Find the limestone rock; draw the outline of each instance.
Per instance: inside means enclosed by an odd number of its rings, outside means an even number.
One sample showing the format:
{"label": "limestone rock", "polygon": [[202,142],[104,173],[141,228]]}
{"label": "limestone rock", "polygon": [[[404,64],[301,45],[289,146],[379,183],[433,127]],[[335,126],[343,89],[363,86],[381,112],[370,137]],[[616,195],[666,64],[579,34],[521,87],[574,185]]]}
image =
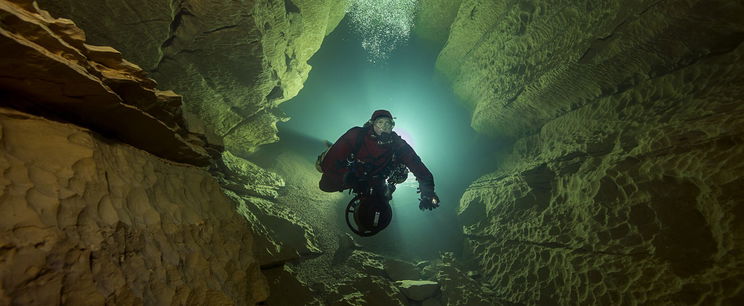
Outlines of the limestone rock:
{"label": "limestone rock", "polygon": [[457,15],[460,6],[463,0],[420,0],[418,4],[419,9],[416,14],[414,31],[417,36],[438,45],[444,45],[448,38],[450,31],[450,27]]}
{"label": "limestone rock", "polygon": [[372,275],[380,277],[386,277],[383,262],[386,260],[382,256],[368,251],[360,250],[354,250],[347,263],[347,265],[353,267],[360,272],[365,275]]}
{"label": "limestone rock", "polygon": [[223,187],[239,194],[260,197],[268,200],[272,200],[278,198],[278,190],[286,185],[284,181],[279,175],[262,168],[247,160],[235,156],[228,151],[221,153],[221,159],[213,164],[212,172],[218,179]]}
{"label": "limestone rock", "polygon": [[324,305],[313,291],[303,282],[298,280],[293,270],[286,265],[274,268],[263,270],[263,272],[267,277],[270,290],[270,294],[265,303],[269,305]]}
{"label": "limestone rock", "polygon": [[425,280],[402,280],[395,282],[396,284],[407,297],[415,301],[423,301],[430,298],[435,295],[439,288],[439,284],[437,282]]}
{"label": "limestone rock", "polygon": [[3,107],[0,111],[0,198],[0,279],[0,303],[10,305],[155,304],[159,305],[210,304],[253,305],[268,298],[268,288],[257,261],[252,255],[254,239],[247,222],[235,213],[233,203],[225,197],[216,181],[204,170],[187,165],[171,163],[128,145],[110,141],[77,126],[54,122]]}
{"label": "limestone rock", "polygon": [[345,233],[338,236],[338,248],[335,250],[332,262],[333,265],[339,265],[343,263],[353,254],[354,250],[360,249],[361,247],[354,239],[349,233]]}
{"label": "limestone rock", "polygon": [[324,37],[339,23],[349,2],[345,0],[304,0],[280,1],[266,0],[232,1],[223,0],[206,2],[195,0],[172,1],[168,0],[144,1],[119,0],[111,1],[41,0],[40,4],[54,14],[75,20],[87,33],[91,42],[113,46],[122,52],[125,57],[143,67],[165,88],[171,89],[183,95],[186,109],[202,119],[218,136],[223,137],[226,148],[238,156],[245,156],[256,149],[259,145],[276,141],[276,122],[289,119],[276,109],[277,105],[295,96],[302,87],[310,69],[307,61],[318,49]]}
{"label": "limestone rock", "polygon": [[441,287],[442,294],[441,299],[444,305],[450,305],[454,306],[459,305],[465,306],[474,305],[484,306],[493,305],[504,305],[503,301],[493,298],[493,293],[483,286],[484,284],[474,280],[455,265],[451,263],[441,263],[435,266],[436,272],[435,278]]}
{"label": "limestone rock", "polygon": [[237,211],[247,219],[256,234],[256,250],[257,256],[262,266],[269,267],[280,265],[286,262],[304,257],[313,256],[321,252],[317,245],[317,240],[311,227],[297,217],[285,207],[280,206],[273,202],[260,198],[239,195],[229,190],[224,190],[226,195],[238,204]]}
{"label": "limestone rock", "polygon": [[508,1],[464,0],[452,25],[449,38],[437,61],[437,68],[452,80],[455,92],[473,111],[472,126],[481,133],[506,138],[517,138],[535,133],[547,122],[583,106],[596,103],[599,99],[625,91],[640,84],[671,73],[698,62],[707,57],[730,52],[740,44],[742,3],[723,0],[712,1],[696,0],[681,4],[645,0],[623,1]]}
{"label": "limestone rock", "polygon": [[209,162],[204,136],[186,131],[180,109],[181,97],[171,92],[163,92],[156,89],[154,81],[145,77],[143,71],[137,66],[122,59],[118,51],[108,47],[101,47],[85,44],[85,34],[68,19],[53,19],[44,11],[39,10],[25,1],[11,1],[3,0],[0,4],[2,26],[0,30],[0,48],[4,51],[0,61],[0,87],[3,92],[4,105],[8,105],[38,114],[58,118],[91,128],[108,136],[116,138],[164,158],[202,166]]}
{"label": "limestone rock", "polygon": [[416,263],[416,268],[420,271],[424,279],[431,279],[435,276],[436,272],[435,268],[437,267],[431,262],[429,261],[420,261]]}
{"label": "limestone rock", "polygon": [[413,264],[401,260],[393,259],[386,259],[383,263],[384,269],[387,275],[390,279],[394,281],[407,280],[417,280],[421,278],[419,272]]}
{"label": "limestone rock", "polygon": [[338,306],[365,305],[407,305],[407,299],[399,290],[396,286],[385,279],[381,277],[377,276],[358,275],[355,279],[346,282],[334,288],[336,293],[331,297],[331,301],[328,305]]}
{"label": "limestone rock", "polygon": [[654,1],[522,1],[504,2],[465,0],[461,6],[436,67],[451,79],[454,90],[473,111],[473,128],[485,134],[514,140],[512,154],[492,173],[475,180],[461,198],[459,211],[471,252],[479,262],[483,280],[497,295],[511,302],[525,304],[740,304],[742,290],[744,254],[741,202],[744,181],[739,174],[744,166],[744,107],[739,98],[744,87],[744,20],[744,3],[721,1],[658,2]]}

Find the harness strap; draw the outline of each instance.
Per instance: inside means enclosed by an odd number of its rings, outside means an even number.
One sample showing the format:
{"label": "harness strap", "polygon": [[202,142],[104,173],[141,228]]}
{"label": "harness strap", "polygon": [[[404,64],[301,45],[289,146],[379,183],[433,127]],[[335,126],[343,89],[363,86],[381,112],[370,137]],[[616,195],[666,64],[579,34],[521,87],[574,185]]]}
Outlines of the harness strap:
{"label": "harness strap", "polygon": [[[398,142],[394,142],[394,149],[393,147],[390,151],[378,156],[374,161],[370,162],[375,166],[379,161],[387,159],[390,157],[390,162],[383,166],[382,169],[389,167],[391,166],[389,165],[395,163],[397,150],[400,148],[396,147],[395,146],[400,144]],[[351,158],[354,159],[356,155],[361,148],[364,143],[365,138],[369,132],[369,128],[362,128],[362,129],[357,136],[357,138],[351,154]]]}

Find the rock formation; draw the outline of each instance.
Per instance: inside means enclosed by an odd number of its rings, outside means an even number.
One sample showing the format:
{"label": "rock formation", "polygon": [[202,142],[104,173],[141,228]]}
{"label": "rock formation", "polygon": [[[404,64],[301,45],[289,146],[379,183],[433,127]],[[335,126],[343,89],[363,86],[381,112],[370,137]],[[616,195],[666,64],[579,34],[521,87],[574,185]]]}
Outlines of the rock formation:
{"label": "rock formation", "polygon": [[257,261],[252,255],[253,237],[245,220],[235,213],[233,203],[222,193],[219,185],[206,171],[186,165],[172,163],[125,144],[113,143],[88,130],[3,108],[0,112],[1,147],[0,160],[2,193],[0,235],[0,268],[2,280],[0,304],[48,305],[125,304],[227,304],[252,305],[267,298],[268,288]]}
{"label": "rock formation", "polygon": [[[164,88],[173,90],[184,96],[185,109],[194,116],[187,116],[187,120],[198,118],[206,123],[201,132],[208,134],[212,132],[224,139],[225,148],[238,156],[243,156],[255,150],[259,145],[276,141],[276,121],[287,120],[275,106],[297,95],[311,68],[306,62],[319,48],[324,36],[332,31],[345,14],[347,0],[299,0],[275,1],[269,0],[227,1],[173,0],[139,1],[122,0],[112,1],[40,0],[40,5],[57,16],[73,19],[84,30],[92,43],[112,46],[121,51],[125,58],[142,67]],[[201,124],[189,122],[196,132]]]}
{"label": "rock formation", "polygon": [[536,304],[742,304],[744,216],[742,209],[744,181],[740,174],[744,165],[744,105],[741,100],[744,83],[744,28],[742,3],[729,1],[492,1],[464,0],[460,6],[446,45],[438,58],[437,67],[452,83],[454,90],[473,111],[472,127],[483,134],[514,141],[512,154],[494,173],[481,177],[468,188],[460,203],[460,213],[471,254],[477,258],[485,279],[498,297],[515,303]]}
{"label": "rock formation", "polygon": [[[0,168],[0,213],[3,217],[0,223],[0,305],[179,304],[223,304],[252,305],[268,298],[268,287],[253,250],[254,239],[248,222],[235,211],[235,203],[226,196],[217,182],[202,166],[210,162],[207,145],[203,135],[187,131],[180,109],[180,97],[174,93],[158,91],[138,67],[124,60],[115,49],[86,45],[82,31],[69,20],[53,18],[29,1],[0,1],[0,46],[4,55],[0,58]],[[46,116],[54,121],[6,107],[8,106]]]}
{"label": "rock formation", "polygon": [[419,0],[419,9],[416,15],[414,31],[416,36],[432,43],[440,47],[447,41],[450,27],[456,16],[462,1],[463,0]]}
{"label": "rock formation", "polygon": [[111,137],[117,138],[161,157],[197,165],[206,165],[209,161],[204,136],[186,130],[181,113],[181,97],[171,92],[165,92],[155,89],[155,82],[147,78],[139,67],[121,58],[119,52],[108,47],[86,45],[84,33],[69,20],[53,18],[43,11],[39,11],[28,1],[4,2],[1,5],[0,46],[4,53],[0,60],[0,86],[4,104],[69,121],[94,129]]}
{"label": "rock formation", "polygon": [[149,1],[93,1],[41,0],[39,5],[54,12],[50,15],[28,0],[0,0],[0,185],[0,279],[0,304],[253,304],[263,301],[270,304],[498,305],[503,304],[744,304],[744,191],[744,105],[741,100],[744,83],[744,5],[738,1],[589,1],[554,1],[422,0],[416,33],[443,48],[435,65],[473,114],[472,127],[480,133],[511,143],[512,152],[495,171],[473,182],[460,200],[459,219],[467,238],[464,250],[476,266],[468,267],[446,252],[437,260],[415,264],[366,252],[342,232],[343,195],[322,193],[316,187],[318,176],[310,163],[288,152],[272,156],[271,172],[244,159],[259,146],[276,140],[276,122],[287,119],[275,107],[298,93],[309,72],[308,60],[343,16],[347,0]]}

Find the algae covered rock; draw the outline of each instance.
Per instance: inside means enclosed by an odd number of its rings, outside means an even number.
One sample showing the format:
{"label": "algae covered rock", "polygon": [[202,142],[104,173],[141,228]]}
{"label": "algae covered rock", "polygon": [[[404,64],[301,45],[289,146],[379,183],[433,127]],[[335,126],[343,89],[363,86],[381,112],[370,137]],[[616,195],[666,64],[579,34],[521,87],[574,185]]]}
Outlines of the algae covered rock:
{"label": "algae covered rock", "polygon": [[415,301],[423,301],[428,299],[435,295],[439,288],[439,284],[437,282],[425,280],[402,280],[395,282],[396,284],[407,297]]}
{"label": "algae covered rock", "polygon": [[324,38],[340,21],[349,2],[344,0],[313,1],[309,0],[277,1],[266,0],[238,1],[221,0],[208,2],[189,0],[175,2],[168,0],[146,1],[97,1],[41,0],[40,5],[54,15],[72,19],[86,31],[90,42],[112,46],[121,51],[125,58],[144,68],[163,88],[173,90],[184,96],[185,109],[201,119],[214,134],[223,138],[225,147],[236,155],[245,156],[261,145],[278,140],[276,122],[289,119],[276,109],[277,105],[295,96],[302,87],[311,68],[306,62],[318,49]]}
{"label": "algae covered rock", "polygon": [[386,259],[383,263],[385,272],[390,279],[394,281],[407,280],[420,280],[420,274],[416,266],[410,263],[401,260],[395,259]]}
{"label": "algae covered rock", "polygon": [[744,280],[738,268],[744,261],[740,215],[738,206],[742,181],[738,172],[742,165],[744,119],[739,97],[744,85],[742,37],[744,4],[730,1],[691,1],[683,3],[644,1],[503,2],[464,0],[452,25],[449,38],[438,59],[436,68],[451,80],[453,89],[473,112],[471,125],[477,132],[512,141],[512,153],[499,163],[499,168],[473,182],[464,193],[458,208],[469,251],[478,261],[482,280],[499,297],[517,304],[733,304],[741,300],[742,289],[734,284]]}

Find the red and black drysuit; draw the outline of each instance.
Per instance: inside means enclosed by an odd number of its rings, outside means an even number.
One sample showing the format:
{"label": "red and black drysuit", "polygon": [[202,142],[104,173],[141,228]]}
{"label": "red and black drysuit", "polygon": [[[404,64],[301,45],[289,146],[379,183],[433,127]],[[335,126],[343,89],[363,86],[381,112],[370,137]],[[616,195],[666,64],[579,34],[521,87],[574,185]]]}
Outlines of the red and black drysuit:
{"label": "red and black drysuit", "polygon": [[[354,127],[349,130],[336,141],[328,151],[321,163],[322,175],[319,185],[321,190],[328,192],[340,191],[351,188],[355,188],[354,184],[360,181],[366,181],[372,186],[378,186],[383,185],[395,160],[404,164],[415,176],[419,182],[420,188],[423,196],[434,195],[434,187],[433,176],[410,145],[398,135],[392,131],[392,142],[385,144],[378,144],[377,138],[372,127]],[[357,162],[354,167],[348,167],[352,153],[354,153],[354,158]],[[358,146],[358,150],[354,151]]]}

